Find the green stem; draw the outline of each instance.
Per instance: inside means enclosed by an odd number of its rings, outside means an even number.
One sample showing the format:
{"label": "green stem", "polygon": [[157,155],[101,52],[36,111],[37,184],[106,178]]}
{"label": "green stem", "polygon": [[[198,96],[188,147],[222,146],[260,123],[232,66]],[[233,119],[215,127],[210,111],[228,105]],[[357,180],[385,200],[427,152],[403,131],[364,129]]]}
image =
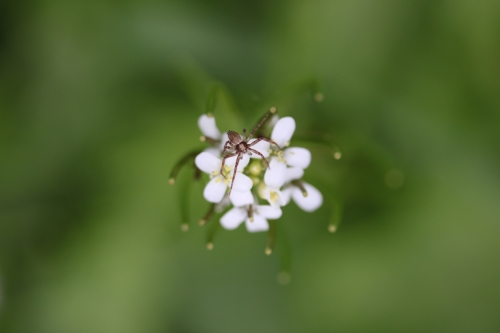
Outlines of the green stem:
{"label": "green stem", "polygon": [[188,153],[181,158],[174,166],[171,172],[169,179],[169,184],[173,185],[174,184],[175,184],[176,179],[181,169],[189,162],[195,158],[198,154],[202,152],[201,150],[197,150]]}

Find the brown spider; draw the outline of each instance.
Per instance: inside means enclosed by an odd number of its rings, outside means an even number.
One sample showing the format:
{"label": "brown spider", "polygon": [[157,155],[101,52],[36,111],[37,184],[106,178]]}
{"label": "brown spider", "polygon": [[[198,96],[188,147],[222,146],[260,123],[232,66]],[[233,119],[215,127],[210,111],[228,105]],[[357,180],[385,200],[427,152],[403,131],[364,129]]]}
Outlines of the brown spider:
{"label": "brown spider", "polygon": [[[244,154],[252,155],[254,153],[262,157],[262,158],[266,163],[269,168],[269,163],[265,157],[258,151],[250,147],[255,145],[261,141],[266,141],[277,146],[281,150],[280,146],[272,140],[262,137],[257,138],[255,141],[249,144],[248,141],[252,138],[255,133],[262,125],[269,115],[269,114],[275,112],[269,111],[260,122],[253,130],[249,136],[249,137],[245,139],[246,135],[246,129],[243,129],[243,139],[236,131],[228,131],[228,136],[229,140],[224,144],[224,148],[222,153],[223,157],[220,172],[220,174],[224,176],[223,171],[226,159],[230,157],[237,156],[230,188],[229,193],[230,194],[232,189],[235,178],[238,165]],[[224,156],[225,150],[233,150],[235,151]]]}

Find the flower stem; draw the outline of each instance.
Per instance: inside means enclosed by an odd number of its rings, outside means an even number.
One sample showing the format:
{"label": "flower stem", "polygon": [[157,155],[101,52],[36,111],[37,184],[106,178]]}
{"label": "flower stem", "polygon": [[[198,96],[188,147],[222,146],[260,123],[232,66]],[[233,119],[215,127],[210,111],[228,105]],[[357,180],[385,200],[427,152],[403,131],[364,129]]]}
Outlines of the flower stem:
{"label": "flower stem", "polygon": [[332,196],[332,203],[330,220],[328,226],[328,231],[332,233],[334,233],[337,229],[342,219],[343,206],[339,200],[334,196]]}
{"label": "flower stem", "polygon": [[207,235],[207,241],[206,246],[208,250],[212,250],[214,246],[214,240],[216,233],[220,230],[221,226],[220,222],[218,220],[214,223],[212,223]]}
{"label": "flower stem", "polygon": [[272,254],[276,244],[276,236],[277,234],[276,229],[277,229],[276,225],[276,221],[272,220],[267,221],[269,225],[268,236],[268,244],[265,253],[268,255]]}
{"label": "flower stem", "polygon": [[185,165],[196,157],[201,152],[200,150],[196,150],[188,153],[181,158],[175,165],[172,170],[169,179],[169,184],[171,185],[175,184],[175,182],[180,171]]}
{"label": "flower stem", "polygon": [[279,251],[280,271],[277,277],[277,282],[282,285],[285,285],[289,283],[291,278],[291,251],[289,242],[284,229],[280,226],[275,223],[276,228],[280,235]]}
{"label": "flower stem", "polygon": [[203,218],[199,220],[199,224],[200,226],[204,226],[207,222],[209,222],[214,212],[215,206],[215,204],[211,204],[208,211],[207,212]]}
{"label": "flower stem", "polygon": [[342,156],[340,148],[336,145],[328,134],[318,135],[311,134],[309,135],[294,135],[294,141],[299,141],[303,143],[314,144],[325,147],[329,149],[334,159],[339,160]]}

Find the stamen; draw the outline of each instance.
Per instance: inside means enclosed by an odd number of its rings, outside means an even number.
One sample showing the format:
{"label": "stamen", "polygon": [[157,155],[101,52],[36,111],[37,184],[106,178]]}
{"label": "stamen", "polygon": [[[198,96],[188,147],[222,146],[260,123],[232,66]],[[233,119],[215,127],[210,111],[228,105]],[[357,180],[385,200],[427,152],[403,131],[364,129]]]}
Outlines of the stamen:
{"label": "stamen", "polygon": [[175,179],[174,178],[170,178],[168,182],[169,182],[170,185],[174,185],[175,183]]}
{"label": "stamen", "polygon": [[274,114],[278,111],[276,107],[275,108],[274,106],[270,108],[269,112],[272,114]]}
{"label": "stamen", "polygon": [[272,249],[268,247],[268,248],[265,249],[265,254],[267,255],[271,255],[272,253]]}
{"label": "stamen", "polygon": [[212,249],[213,251],[214,246],[215,245],[211,242],[210,242],[206,244],[207,250],[211,251]]}
{"label": "stamen", "polygon": [[280,198],[279,197],[279,196],[277,192],[271,190],[270,193],[270,199],[271,203],[273,203]]}
{"label": "stamen", "polygon": [[182,225],[181,223],[181,229],[183,232],[187,232],[189,229],[189,225],[187,223],[183,223]]}

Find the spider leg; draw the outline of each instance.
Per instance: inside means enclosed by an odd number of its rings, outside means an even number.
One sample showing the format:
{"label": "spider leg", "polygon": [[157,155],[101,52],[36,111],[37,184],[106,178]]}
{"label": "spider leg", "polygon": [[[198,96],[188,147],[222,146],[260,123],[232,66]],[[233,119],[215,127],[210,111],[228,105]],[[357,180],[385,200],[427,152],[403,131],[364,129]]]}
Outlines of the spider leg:
{"label": "spider leg", "polygon": [[262,125],[265,121],[271,112],[268,112],[259,123],[253,130],[250,135],[247,139],[247,141],[251,139],[255,133]]}
{"label": "spider leg", "polygon": [[225,145],[224,143],[224,148],[222,152],[222,156],[224,156],[224,154],[227,149],[231,149],[232,146],[230,141],[226,141]]}
{"label": "spider leg", "polygon": [[[225,165],[225,160],[230,157],[236,156],[239,153],[236,152],[229,154],[223,157],[221,165],[220,174],[225,178],[227,177],[223,174],[223,170]],[[236,164],[236,166],[238,162],[237,160]]]}
{"label": "spider leg", "polygon": [[281,150],[282,148],[275,142],[273,140],[262,137],[259,137],[259,138],[255,140],[255,141],[250,144],[249,143],[249,148],[250,147],[256,144],[261,141],[265,141],[275,145]]}
{"label": "spider leg", "polygon": [[257,154],[262,157],[262,158],[266,163],[269,169],[270,169],[270,166],[268,160],[258,151],[252,148],[248,148],[248,150],[252,152]]}
{"label": "spider leg", "polygon": [[233,175],[230,188],[228,195],[230,195],[234,182],[236,176],[237,170],[238,165],[241,158],[242,157],[240,157],[242,153],[235,153],[233,154],[238,154],[238,156],[236,160],[236,163],[234,168]]}

